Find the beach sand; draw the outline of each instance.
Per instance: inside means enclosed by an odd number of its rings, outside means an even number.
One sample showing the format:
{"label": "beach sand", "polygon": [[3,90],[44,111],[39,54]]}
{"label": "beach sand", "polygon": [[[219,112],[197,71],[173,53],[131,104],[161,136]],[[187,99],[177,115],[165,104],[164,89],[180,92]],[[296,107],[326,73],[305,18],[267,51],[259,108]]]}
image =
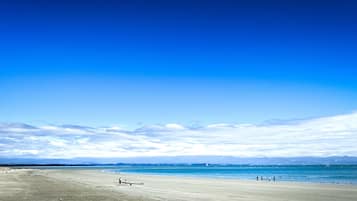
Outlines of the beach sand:
{"label": "beach sand", "polygon": [[[33,201],[101,201],[127,200],[129,201],[140,200],[231,200],[260,201],[347,201],[357,200],[357,186],[351,185],[316,184],[308,183],[272,182],[224,179],[194,178],[184,178],[172,176],[153,176],[133,174],[121,174],[107,173],[96,170],[41,170],[19,169],[0,169],[0,201],[20,201],[24,200]],[[145,183],[142,185],[135,185],[118,184],[119,177],[130,182]]]}

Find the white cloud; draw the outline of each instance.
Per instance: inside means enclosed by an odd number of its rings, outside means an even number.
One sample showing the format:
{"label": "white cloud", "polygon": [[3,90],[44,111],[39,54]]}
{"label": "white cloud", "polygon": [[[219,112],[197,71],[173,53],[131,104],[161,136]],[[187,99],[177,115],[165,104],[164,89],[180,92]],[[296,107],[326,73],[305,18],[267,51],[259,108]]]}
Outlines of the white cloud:
{"label": "white cloud", "polygon": [[167,124],[164,126],[168,129],[172,129],[181,130],[185,129],[185,127],[179,124],[171,123],[172,124]]}
{"label": "white cloud", "polygon": [[340,155],[357,156],[357,113],[319,118],[294,122],[259,125],[245,124],[219,124],[209,125],[197,128],[192,128],[173,123],[162,125],[149,125],[131,131],[120,127],[95,128],[75,125],[44,125],[39,127],[23,124],[0,124],[0,157],[13,157],[26,156],[46,158],[100,157],[162,156],[191,155],[217,155],[251,157],[260,157],[264,156],[271,157],[314,156],[329,156]]}

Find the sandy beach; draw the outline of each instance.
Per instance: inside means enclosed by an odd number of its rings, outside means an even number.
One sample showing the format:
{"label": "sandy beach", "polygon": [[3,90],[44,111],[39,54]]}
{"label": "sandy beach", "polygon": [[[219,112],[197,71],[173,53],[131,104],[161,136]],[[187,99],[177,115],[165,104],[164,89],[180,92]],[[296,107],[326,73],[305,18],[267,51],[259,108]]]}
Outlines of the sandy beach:
{"label": "sandy beach", "polygon": [[[1,168],[0,173],[0,201],[20,201],[24,200],[33,201],[85,201],[144,200],[219,200],[276,201],[346,201],[357,200],[357,186],[349,185],[317,184],[308,183],[272,182],[268,182],[225,179],[191,178],[182,178],[171,176],[154,176],[131,174],[120,174],[108,173],[97,170],[49,170],[15,169]],[[119,176],[124,181],[138,183],[133,185],[123,184],[119,185],[118,180]]]}

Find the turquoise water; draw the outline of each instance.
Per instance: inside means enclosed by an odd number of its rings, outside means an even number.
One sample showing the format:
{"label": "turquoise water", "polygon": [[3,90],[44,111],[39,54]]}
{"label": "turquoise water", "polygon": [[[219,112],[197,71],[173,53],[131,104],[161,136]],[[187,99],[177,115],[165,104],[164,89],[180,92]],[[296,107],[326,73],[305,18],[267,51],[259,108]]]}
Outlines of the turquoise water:
{"label": "turquoise water", "polygon": [[256,176],[263,177],[265,181],[266,179],[275,177],[276,181],[293,181],[302,182],[325,183],[352,184],[357,185],[357,165],[333,165],[329,166],[319,165],[299,165],[283,166],[273,165],[269,166],[235,165],[211,165],[207,166],[203,165],[110,165],[108,166],[63,166],[37,167],[41,169],[75,169],[97,169],[117,173],[133,173],[140,174],[161,175],[193,177],[223,178],[232,179],[241,179],[256,180]]}
{"label": "turquoise water", "polygon": [[178,166],[144,166],[123,166],[108,170],[114,172],[162,175],[184,176],[195,177],[226,178],[233,179],[237,178],[242,179],[256,180],[256,177],[263,177],[264,180],[275,177],[276,181],[291,181],[306,182],[329,183],[352,184],[357,184],[357,165],[342,165],[324,166],[320,165],[302,166],[238,166],[234,165],[226,166],[190,166],[186,165]]}

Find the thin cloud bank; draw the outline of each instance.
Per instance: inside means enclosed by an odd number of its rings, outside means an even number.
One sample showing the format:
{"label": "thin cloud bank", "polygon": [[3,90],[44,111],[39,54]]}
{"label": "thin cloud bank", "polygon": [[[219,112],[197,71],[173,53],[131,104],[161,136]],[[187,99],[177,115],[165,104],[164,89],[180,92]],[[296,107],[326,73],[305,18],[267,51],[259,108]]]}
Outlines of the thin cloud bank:
{"label": "thin cloud bank", "polygon": [[298,121],[260,125],[242,124],[215,124],[199,127],[189,127],[174,123],[163,125],[154,125],[146,126],[133,130],[128,130],[118,127],[94,127],[75,125],[52,125],[38,126],[16,123],[6,123],[0,124],[0,157],[21,157],[54,158],[99,157],[125,157],[148,156],[181,156],[200,155],[223,156],[254,157],[287,157],[310,156],[357,156],[357,112],[349,114]]}

